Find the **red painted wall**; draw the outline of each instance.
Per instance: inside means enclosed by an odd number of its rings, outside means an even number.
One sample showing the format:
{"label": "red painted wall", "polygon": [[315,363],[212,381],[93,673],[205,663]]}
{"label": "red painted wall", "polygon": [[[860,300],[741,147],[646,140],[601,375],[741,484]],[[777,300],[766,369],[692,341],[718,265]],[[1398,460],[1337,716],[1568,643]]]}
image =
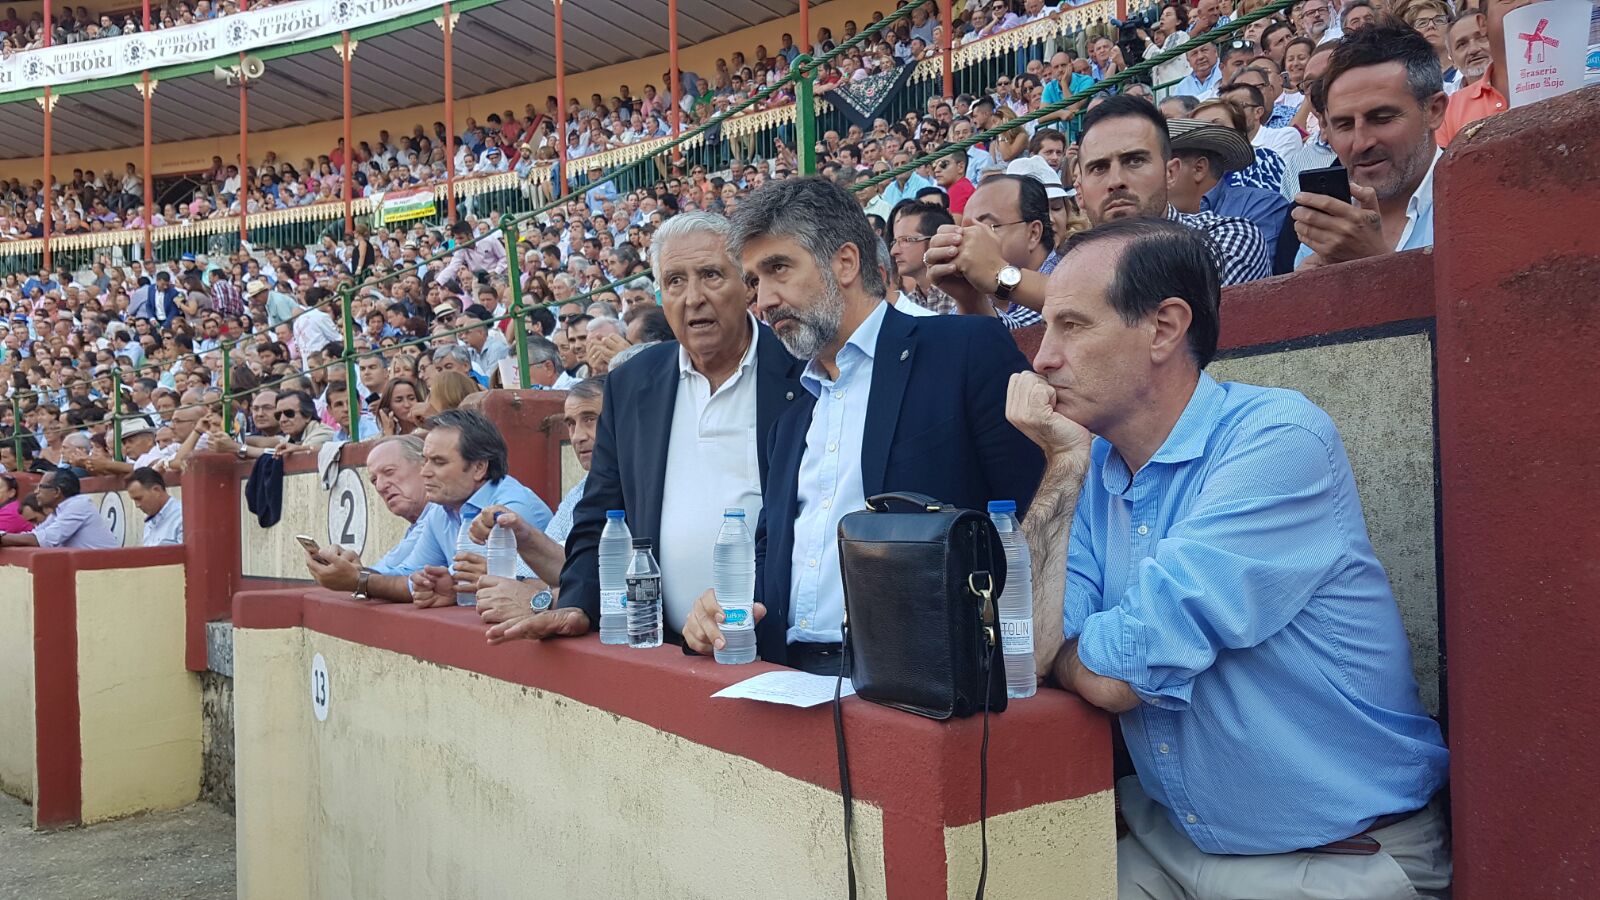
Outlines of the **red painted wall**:
{"label": "red painted wall", "polygon": [[1457,900],[1600,897],[1600,766],[1594,751],[1600,732],[1596,698],[1600,685],[1600,415],[1600,101],[1600,88],[1591,88],[1490,120],[1472,137],[1457,139],[1437,169],[1435,186],[1439,421],[1456,877]]}

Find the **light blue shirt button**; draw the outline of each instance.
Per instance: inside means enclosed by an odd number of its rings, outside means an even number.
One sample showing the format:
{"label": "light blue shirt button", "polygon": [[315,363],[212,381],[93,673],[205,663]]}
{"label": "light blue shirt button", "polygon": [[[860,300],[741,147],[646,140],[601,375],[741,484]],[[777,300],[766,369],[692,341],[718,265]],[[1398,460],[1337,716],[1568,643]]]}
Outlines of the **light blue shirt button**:
{"label": "light blue shirt button", "polygon": [[1196,824],[1198,820],[1196,815],[1190,813],[1186,818],[1187,824]]}
{"label": "light blue shirt button", "polygon": [[1137,530],[1137,533],[1142,536],[1149,534],[1149,529],[1147,525],[1140,525]]}
{"label": "light blue shirt button", "polygon": [[1160,753],[1164,754],[1168,754],[1170,749],[1168,744],[1162,743],[1159,747]]}

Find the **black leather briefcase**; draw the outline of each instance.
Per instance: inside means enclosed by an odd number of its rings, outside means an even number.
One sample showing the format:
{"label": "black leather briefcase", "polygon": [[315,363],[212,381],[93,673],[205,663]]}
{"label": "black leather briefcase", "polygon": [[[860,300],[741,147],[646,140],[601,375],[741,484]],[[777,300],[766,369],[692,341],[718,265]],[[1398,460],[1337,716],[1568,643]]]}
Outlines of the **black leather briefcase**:
{"label": "black leather briefcase", "polygon": [[[915,493],[885,493],[867,500],[867,510],[847,514],[840,520],[838,536],[845,604],[845,653],[854,690],[865,699],[934,719],[961,718],[985,709],[997,712],[1006,709],[1006,689],[997,622],[997,604],[1005,579],[1004,549],[989,517]],[[906,509],[891,510],[892,503]]]}

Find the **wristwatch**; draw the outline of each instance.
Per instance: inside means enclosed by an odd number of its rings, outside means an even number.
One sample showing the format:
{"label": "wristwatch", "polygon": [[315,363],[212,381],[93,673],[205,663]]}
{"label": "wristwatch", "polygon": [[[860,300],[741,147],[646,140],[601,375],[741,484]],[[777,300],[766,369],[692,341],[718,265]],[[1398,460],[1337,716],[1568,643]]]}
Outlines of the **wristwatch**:
{"label": "wristwatch", "polygon": [[997,285],[993,295],[998,299],[1004,302],[1010,302],[1010,296],[1012,292],[1021,283],[1021,270],[1015,266],[1007,265],[999,270],[997,274]]}
{"label": "wristwatch", "polygon": [[364,568],[358,571],[356,588],[352,594],[352,599],[358,601],[364,601],[368,599],[368,589],[371,571]]}
{"label": "wristwatch", "polygon": [[531,610],[535,612],[540,612],[545,611],[551,608],[553,601],[553,594],[551,590],[547,588],[540,591],[531,598],[530,605]]}

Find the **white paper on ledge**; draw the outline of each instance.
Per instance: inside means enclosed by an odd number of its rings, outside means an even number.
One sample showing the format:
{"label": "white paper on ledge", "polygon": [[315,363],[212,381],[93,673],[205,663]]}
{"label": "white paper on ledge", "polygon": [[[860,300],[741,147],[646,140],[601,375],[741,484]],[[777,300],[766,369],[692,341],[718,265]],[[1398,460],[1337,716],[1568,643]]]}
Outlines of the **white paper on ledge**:
{"label": "white paper on ledge", "polygon": [[[796,670],[766,672],[727,687],[713,694],[712,698],[739,698],[806,708],[823,704],[833,700],[837,676],[816,675]],[[856,693],[848,678],[841,686],[841,697]]]}

